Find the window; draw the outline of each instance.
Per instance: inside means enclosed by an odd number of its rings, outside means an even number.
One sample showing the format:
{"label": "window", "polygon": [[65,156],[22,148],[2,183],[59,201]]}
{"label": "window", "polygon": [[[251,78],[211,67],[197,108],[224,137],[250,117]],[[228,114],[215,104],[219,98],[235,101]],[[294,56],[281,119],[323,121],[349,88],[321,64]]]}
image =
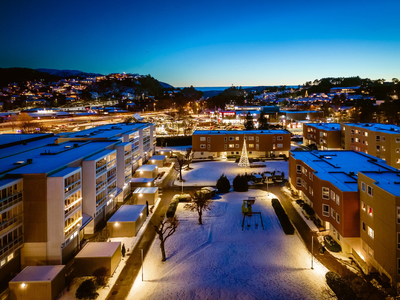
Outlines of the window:
{"label": "window", "polygon": [[251,141],[255,140],[254,139],[254,136],[250,136],[249,139]]}
{"label": "window", "polygon": [[336,194],[336,201],[337,205],[340,205],[340,198],[338,194]]}
{"label": "window", "polygon": [[249,144],[249,148],[254,148],[254,144]]}
{"label": "window", "polygon": [[332,189],[331,191],[331,198],[334,202],[335,201],[335,197],[336,195],[334,191]]}
{"label": "window", "polygon": [[201,149],[205,149],[206,147],[206,145],[205,144],[201,144],[200,147]]}
{"label": "window", "polygon": [[381,138],[382,142],[385,142],[385,136],[382,136],[382,140]]}
{"label": "window", "polygon": [[362,242],[362,249],[367,252],[367,248],[368,248],[367,244],[363,241]]}
{"label": "window", "polygon": [[283,136],[278,136],[277,139],[278,141],[282,141],[283,140]]}
{"label": "window", "polygon": [[235,152],[231,152],[232,156],[234,153]]}
{"label": "window", "polygon": [[325,204],[323,204],[322,207],[323,209],[322,210],[323,216],[325,216],[329,217],[329,206]]}
{"label": "window", "polygon": [[224,150],[227,150],[227,146],[228,145],[224,144]]}
{"label": "window", "polygon": [[256,142],[259,142],[259,137],[257,135],[256,139]]}
{"label": "window", "polygon": [[378,134],[376,137],[376,142],[380,142],[380,136]]}
{"label": "window", "polygon": [[354,133],[354,129],[350,129],[352,130],[350,131],[353,136]]}
{"label": "window", "polygon": [[207,141],[208,143],[212,140],[211,139],[210,137],[207,137]]}
{"label": "window", "polygon": [[332,207],[331,210],[331,217],[335,219],[335,211]]}
{"label": "window", "polygon": [[325,187],[322,187],[322,198],[328,200],[329,200],[329,188]]}
{"label": "window", "polygon": [[376,151],[380,151],[380,145],[376,145]]}
{"label": "window", "polygon": [[365,192],[366,188],[366,186],[364,182],[361,182],[362,191]]}
{"label": "window", "polygon": [[300,164],[297,164],[296,167],[296,172],[297,174],[301,174],[302,172],[302,168]]}
{"label": "window", "polygon": [[351,138],[351,143],[353,143],[354,142],[354,138]]}
{"label": "window", "polygon": [[374,230],[368,226],[367,225],[368,231],[368,236],[372,238],[373,240],[374,238]]}
{"label": "window", "polygon": [[234,138],[236,139],[234,140],[239,141],[239,137],[238,136]]}
{"label": "window", "polygon": [[229,148],[234,148],[234,144],[229,144]]}
{"label": "window", "polygon": [[361,202],[361,210],[365,212],[366,212],[366,205],[362,200]]}
{"label": "window", "polygon": [[299,177],[296,178],[296,183],[298,187],[301,187],[302,185],[302,179]]}
{"label": "window", "polygon": [[235,144],[235,148],[239,148],[239,144]]}
{"label": "window", "polygon": [[374,256],[374,252],[372,248],[370,246],[368,249],[368,255],[373,258]]}
{"label": "window", "polygon": [[210,144],[207,145],[207,150],[210,150]]}
{"label": "window", "polygon": [[309,186],[309,191],[310,195],[314,196],[313,195],[313,190],[311,186]]}
{"label": "window", "polygon": [[303,170],[303,175],[304,173],[307,177],[307,169],[303,167],[302,172]]}
{"label": "window", "polygon": [[400,154],[400,148],[396,148],[396,154]]}
{"label": "window", "polygon": [[366,231],[366,225],[362,220],[362,230],[365,231]]}
{"label": "window", "polygon": [[400,164],[400,159],[398,157],[396,160],[396,164]]}
{"label": "window", "polygon": [[367,191],[368,195],[373,196],[373,188],[372,187],[368,185],[367,187]]}
{"label": "window", "polygon": [[283,148],[283,144],[277,144],[278,149],[279,148]]}
{"label": "window", "polygon": [[239,154],[239,152],[236,152],[236,154]]}
{"label": "window", "polygon": [[204,152],[201,152],[201,155],[204,155]]}
{"label": "window", "polygon": [[338,213],[336,213],[336,219],[337,223],[341,224],[340,223],[340,217]]}
{"label": "window", "polygon": [[313,180],[313,174],[311,171],[309,174],[309,178],[312,182]]}
{"label": "window", "polygon": [[400,224],[400,206],[397,206],[397,224]]}
{"label": "window", "polygon": [[397,244],[397,249],[400,250],[400,232],[398,232],[397,235],[397,240],[398,246]]}
{"label": "window", "polygon": [[370,217],[373,218],[373,211],[372,207],[368,206],[367,212]]}
{"label": "window", "polygon": [[259,144],[256,144],[256,150],[259,150]]}
{"label": "window", "polygon": [[400,143],[400,138],[396,138],[396,143]]}
{"label": "window", "polygon": [[364,136],[365,135],[367,138],[368,136],[368,132],[365,132]]}
{"label": "window", "polygon": [[303,188],[304,186],[307,191],[307,183],[304,179],[302,182],[303,182]]}
{"label": "window", "polygon": [[234,137],[230,136],[229,139],[229,141],[233,141],[234,139]]}
{"label": "window", "polygon": [[227,142],[227,137],[224,137],[224,142]]}
{"label": "window", "polygon": [[206,141],[206,137],[200,137],[200,141]]}

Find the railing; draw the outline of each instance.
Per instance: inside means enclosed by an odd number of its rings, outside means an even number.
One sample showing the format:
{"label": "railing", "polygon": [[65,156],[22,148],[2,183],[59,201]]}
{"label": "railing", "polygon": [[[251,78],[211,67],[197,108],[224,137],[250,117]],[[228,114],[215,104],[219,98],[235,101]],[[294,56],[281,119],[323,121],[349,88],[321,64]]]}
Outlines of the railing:
{"label": "railing", "polygon": [[107,177],[107,180],[108,184],[109,184],[114,181],[115,181],[117,176],[116,173],[113,174]]}
{"label": "railing", "polygon": [[74,222],[70,224],[65,228],[64,229],[64,235],[66,236],[76,228],[74,228],[82,219],[82,217],[78,217],[80,218],[77,218]]}
{"label": "railing", "polygon": [[129,182],[132,177],[132,174],[127,175],[129,176],[125,176],[125,181],[126,183]]}
{"label": "railing", "polygon": [[96,201],[96,207],[100,206],[105,200],[106,200],[107,196],[106,194],[105,196],[100,199],[101,200]]}
{"label": "railing", "polygon": [[132,152],[131,151],[126,151],[125,154],[125,159],[129,157],[129,155],[130,157]]}
{"label": "railing", "polygon": [[103,172],[107,170],[107,164],[103,164],[105,165],[101,165],[100,167],[96,168],[96,175],[98,175],[98,174]]}
{"label": "railing", "polygon": [[0,236],[2,233],[2,231],[15,224],[21,224],[23,219],[23,214],[20,214],[10,219],[5,221],[0,224]]}
{"label": "railing", "polygon": [[70,195],[77,191],[77,190],[81,188],[81,181],[79,178],[79,180],[71,184],[66,187],[65,186],[64,198],[66,198]]}
{"label": "railing", "polygon": [[15,239],[0,249],[0,260],[1,260],[5,257],[6,257],[10,254],[15,251],[19,248],[23,246],[24,240],[23,242],[23,237],[21,234],[21,236]]}
{"label": "railing", "polygon": [[98,191],[104,188],[107,184],[107,180],[105,180],[96,185],[96,193],[98,193]]}
{"label": "railing", "polygon": [[116,191],[117,189],[116,185],[115,187],[109,187],[108,190],[108,195],[109,195]]}
{"label": "railing", "polygon": [[22,191],[20,191],[16,193],[5,198],[0,201],[0,212],[22,201]]}
{"label": "railing", "polygon": [[75,201],[69,205],[64,208],[64,216],[66,217],[71,214],[75,212],[76,212],[77,209],[81,207],[80,203],[82,199],[83,198],[79,198],[79,199]]}
{"label": "railing", "polygon": [[109,169],[115,166],[116,164],[116,159],[113,159],[113,160],[107,163],[107,169]]}

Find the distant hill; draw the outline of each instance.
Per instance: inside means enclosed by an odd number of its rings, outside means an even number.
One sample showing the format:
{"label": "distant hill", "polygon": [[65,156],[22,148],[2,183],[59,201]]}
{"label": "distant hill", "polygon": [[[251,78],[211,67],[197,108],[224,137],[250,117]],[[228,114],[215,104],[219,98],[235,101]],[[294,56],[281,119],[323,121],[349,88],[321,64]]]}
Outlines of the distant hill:
{"label": "distant hill", "polygon": [[10,83],[14,83],[15,82],[20,84],[27,81],[42,80],[46,82],[56,81],[61,79],[61,77],[44,72],[28,68],[0,68],[0,87],[6,86]]}
{"label": "distant hill", "polygon": [[171,85],[160,81],[159,82],[162,86],[164,88],[168,88],[166,89],[170,88],[174,89],[175,88]]}
{"label": "distant hill", "polygon": [[98,76],[103,76],[103,74],[96,73],[92,73],[84,72],[77,70],[64,70],[52,69],[38,68],[40,69],[35,69],[38,71],[61,77],[62,78],[66,78],[77,77],[82,78]]}

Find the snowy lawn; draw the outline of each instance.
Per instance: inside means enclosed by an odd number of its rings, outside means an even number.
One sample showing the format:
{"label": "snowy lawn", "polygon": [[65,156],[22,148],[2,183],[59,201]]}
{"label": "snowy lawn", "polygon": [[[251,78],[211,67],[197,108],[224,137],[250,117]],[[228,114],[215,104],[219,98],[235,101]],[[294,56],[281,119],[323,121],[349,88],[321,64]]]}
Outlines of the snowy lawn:
{"label": "snowy lawn", "polygon": [[[253,190],[245,193],[228,193],[213,201],[212,210],[205,213],[203,226],[198,225],[196,213],[183,210],[183,204],[179,204],[177,214],[180,224],[176,233],[167,240],[166,245],[167,262],[162,262],[158,238],[154,241],[144,263],[144,281],[138,276],[127,299],[321,299],[323,291],[326,287],[324,276],[327,269],[314,260],[314,270],[310,269],[310,254],[297,235],[285,236],[271,205],[271,199],[265,191]],[[258,217],[252,216],[247,223],[251,225],[242,231],[242,217],[241,210],[242,200],[255,195],[256,201],[252,210],[262,212],[265,230],[263,230]]]}
{"label": "snowy lawn", "polygon": [[[231,183],[237,174],[252,173],[256,173],[270,171],[283,171],[285,174],[285,178],[288,178],[288,162],[282,161],[267,161],[263,163],[256,163],[259,164],[263,164],[267,167],[255,168],[243,168],[238,166],[238,163],[231,161],[209,161],[207,162],[198,162],[190,164],[192,170],[186,171],[182,171],[182,176],[185,181],[183,186],[215,186],[217,181],[223,173],[227,176]],[[181,186],[182,182],[176,181],[174,185]]]}

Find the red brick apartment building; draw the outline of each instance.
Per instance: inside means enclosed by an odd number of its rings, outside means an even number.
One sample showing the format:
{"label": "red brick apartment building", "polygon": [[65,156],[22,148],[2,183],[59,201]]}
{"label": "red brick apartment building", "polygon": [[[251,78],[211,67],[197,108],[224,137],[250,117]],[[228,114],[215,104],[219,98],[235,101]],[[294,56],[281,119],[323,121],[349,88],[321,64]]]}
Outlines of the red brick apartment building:
{"label": "red brick apartment building", "polygon": [[216,158],[225,158],[230,155],[240,155],[245,139],[249,158],[250,157],[267,157],[283,155],[289,156],[291,144],[291,132],[284,130],[262,130],[240,131],[215,130],[211,131],[203,130],[196,130],[192,136],[192,147],[195,151],[195,158],[207,158],[211,157]]}
{"label": "red brick apartment building", "polygon": [[315,144],[319,150],[337,150],[342,149],[341,144],[341,125],[338,123],[304,123],[303,126],[303,144],[306,145]]}

